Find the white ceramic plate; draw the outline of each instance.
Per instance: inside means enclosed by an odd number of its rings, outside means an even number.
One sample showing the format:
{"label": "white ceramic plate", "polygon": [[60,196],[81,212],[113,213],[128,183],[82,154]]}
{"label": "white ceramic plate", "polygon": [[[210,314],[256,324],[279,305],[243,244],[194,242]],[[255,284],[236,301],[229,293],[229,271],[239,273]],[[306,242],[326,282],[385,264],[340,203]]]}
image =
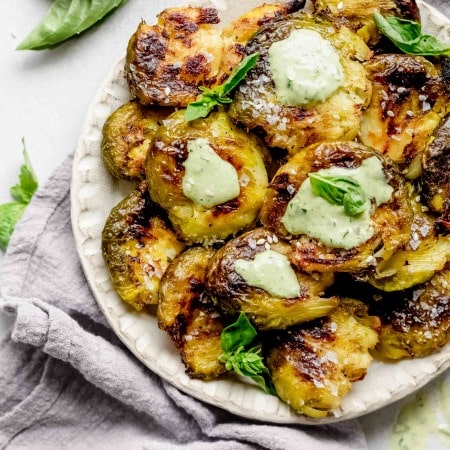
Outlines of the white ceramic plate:
{"label": "white ceramic plate", "polygon": [[[88,281],[100,307],[115,333],[134,354],[141,361],[154,372],[184,392],[204,401],[244,417],[277,423],[328,423],[360,416],[392,403],[419,388],[450,366],[450,344],[437,353],[425,358],[388,364],[374,361],[363,381],[355,383],[352,392],[344,399],[340,408],[333,411],[331,416],[324,419],[314,420],[297,414],[278,398],[264,394],[255,386],[231,377],[207,382],[191,379],[186,374],[178,352],[167,335],[158,329],[156,317],[145,313],[138,313],[124,303],[115,292],[101,255],[101,235],[104,224],[111,209],[133,189],[132,184],[115,180],[102,164],[100,146],[103,125],[107,117],[118,107],[130,98],[123,71],[124,60],[120,60],[114,66],[101,85],[87,116],[74,159],[71,195],[73,229],[80,258]],[[424,26],[443,39],[449,39],[450,24],[448,20],[428,5],[420,3]],[[220,10],[223,22],[261,3],[261,0],[242,1],[232,0],[209,1]]]}

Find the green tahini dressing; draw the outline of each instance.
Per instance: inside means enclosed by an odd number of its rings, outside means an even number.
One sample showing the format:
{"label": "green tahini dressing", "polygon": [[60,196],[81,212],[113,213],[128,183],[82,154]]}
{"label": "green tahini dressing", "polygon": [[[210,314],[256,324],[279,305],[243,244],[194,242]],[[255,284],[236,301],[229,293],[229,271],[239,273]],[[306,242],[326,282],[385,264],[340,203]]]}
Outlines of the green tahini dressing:
{"label": "green tahini dressing", "polygon": [[[373,223],[370,217],[372,208],[368,207],[358,216],[348,216],[342,206],[331,204],[321,197],[314,194],[308,177],[302,184],[299,190],[289,203],[281,221],[289,233],[296,235],[305,234],[319,240],[328,247],[349,249],[360,245],[372,237],[374,233]],[[371,157],[364,160],[358,168],[352,169],[333,167],[318,171],[320,175],[339,176],[347,176],[356,180],[360,185],[366,196],[367,200],[374,199],[377,206],[390,200],[393,189],[386,181],[380,160],[376,157]]]}
{"label": "green tahini dressing", "polygon": [[289,106],[302,106],[312,102],[323,101],[332,95],[343,83],[344,75],[339,56],[333,46],[316,31],[308,29],[292,30],[288,38],[274,43],[269,47],[269,65],[279,101],[283,104]]}
{"label": "green tahini dressing", "polygon": [[184,163],[185,171],[182,181],[182,187],[184,195],[195,203],[208,208],[221,204],[238,197],[240,193],[240,189],[237,171],[231,164],[220,158],[210,145],[207,139],[199,138],[187,142],[188,157]]}
{"label": "green tahini dressing", "polygon": [[294,298],[300,296],[300,286],[297,277],[286,256],[270,249],[265,251],[257,254],[253,260],[237,259],[234,266],[235,272],[242,277],[249,286],[257,287],[263,289],[275,297],[282,298]]}
{"label": "green tahini dressing", "polygon": [[390,450],[424,450],[434,448],[450,448],[450,426],[449,395],[444,379],[437,384],[434,382],[435,389],[428,388],[420,390],[412,401],[404,405],[400,411],[391,436],[389,447]]}

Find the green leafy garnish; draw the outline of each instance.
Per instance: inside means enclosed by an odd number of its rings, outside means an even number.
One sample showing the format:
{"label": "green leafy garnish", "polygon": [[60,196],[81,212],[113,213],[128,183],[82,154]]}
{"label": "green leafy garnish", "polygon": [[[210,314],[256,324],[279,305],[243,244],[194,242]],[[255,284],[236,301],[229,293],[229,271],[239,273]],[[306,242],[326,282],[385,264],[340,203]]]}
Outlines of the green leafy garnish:
{"label": "green leafy garnish", "polygon": [[5,251],[8,245],[11,236],[17,223],[21,217],[25,209],[38,187],[38,183],[30,161],[26,151],[24,140],[22,140],[23,146],[23,152],[25,164],[21,166],[21,169],[19,179],[19,183],[12,187],[10,190],[11,195],[15,201],[0,205],[0,250]]}
{"label": "green leafy garnish", "polygon": [[247,349],[245,348],[257,337],[257,332],[248,319],[245,313],[241,312],[237,321],[224,329],[221,334],[221,344],[223,353],[220,355],[219,360],[224,363],[227,371],[233,371],[242,376],[251,377],[267,394],[276,395],[276,392],[271,380],[269,371],[265,365],[263,359],[260,354],[261,347],[257,346]]}
{"label": "green leafy garnish", "polygon": [[343,176],[323,176],[317,173],[310,173],[309,176],[312,190],[314,194],[323,198],[331,204],[343,206],[345,213],[349,216],[355,216],[361,214],[368,206],[364,192],[358,182],[351,177]]}
{"label": "green leafy garnish", "polygon": [[124,4],[127,0],[55,0],[44,18],[28,36],[21,42],[17,48],[19,50],[40,50],[53,48],[70,38],[83,32],[105,17],[106,15]]}
{"label": "green leafy garnish", "polygon": [[243,80],[250,69],[253,68],[257,61],[259,56],[258,51],[244,58],[232,72],[223,84],[212,89],[201,86],[199,88],[203,93],[199,100],[192,102],[188,105],[183,118],[187,121],[191,121],[200,118],[206,117],[215,106],[232,103],[232,99],[228,96],[235,87]]}
{"label": "green leafy garnish", "polygon": [[375,12],[374,16],[374,20],[381,33],[387,37],[401,50],[405,53],[415,55],[429,56],[446,55],[450,54],[450,45],[430,35],[422,34],[421,27],[419,23],[405,19],[398,18],[393,16],[387,17],[382,16],[379,12]]}

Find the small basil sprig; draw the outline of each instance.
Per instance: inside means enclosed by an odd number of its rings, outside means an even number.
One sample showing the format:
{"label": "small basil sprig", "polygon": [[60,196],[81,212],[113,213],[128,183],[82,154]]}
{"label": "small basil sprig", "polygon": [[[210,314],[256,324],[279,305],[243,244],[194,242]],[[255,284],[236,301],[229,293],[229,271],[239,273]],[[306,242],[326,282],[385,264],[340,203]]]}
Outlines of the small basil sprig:
{"label": "small basil sprig", "polygon": [[38,187],[38,183],[30,161],[26,151],[24,140],[22,140],[23,146],[23,152],[25,164],[21,166],[21,169],[19,179],[19,183],[12,187],[10,190],[11,195],[15,201],[0,205],[0,250],[5,251],[8,245],[11,236],[17,223],[21,217],[24,211]]}
{"label": "small basil sprig", "polygon": [[383,17],[379,12],[375,12],[374,16],[374,20],[380,32],[390,39],[399,49],[405,53],[414,55],[431,56],[446,55],[450,54],[450,45],[447,44],[430,35],[422,34],[421,27],[419,23],[412,21],[395,17]]}
{"label": "small basil sprig", "polygon": [[106,16],[106,15],[124,4],[127,0],[55,0],[44,18],[28,36],[21,42],[17,48],[19,50],[40,50],[53,48],[70,38],[81,33],[89,28]]}
{"label": "small basil sprig", "polygon": [[361,214],[368,206],[364,192],[358,182],[351,177],[343,176],[324,176],[317,173],[310,173],[309,176],[312,190],[314,194],[323,198],[329,203],[343,206],[345,213],[349,216],[355,216]]}
{"label": "small basil sprig", "polygon": [[245,77],[248,72],[256,63],[260,54],[256,52],[243,59],[235,68],[223,84],[212,89],[201,86],[199,88],[203,93],[199,100],[192,102],[188,105],[183,118],[187,121],[191,121],[200,118],[206,117],[215,106],[232,103],[232,99],[228,97],[231,92]]}
{"label": "small basil sprig", "polygon": [[250,377],[267,393],[273,395],[277,395],[271,380],[269,371],[265,365],[260,354],[262,348],[258,346],[250,348],[246,348],[256,337],[257,333],[245,314],[241,312],[237,321],[225,328],[221,334],[221,344],[223,353],[220,355],[219,360],[224,363],[227,371],[233,371],[242,376]]}

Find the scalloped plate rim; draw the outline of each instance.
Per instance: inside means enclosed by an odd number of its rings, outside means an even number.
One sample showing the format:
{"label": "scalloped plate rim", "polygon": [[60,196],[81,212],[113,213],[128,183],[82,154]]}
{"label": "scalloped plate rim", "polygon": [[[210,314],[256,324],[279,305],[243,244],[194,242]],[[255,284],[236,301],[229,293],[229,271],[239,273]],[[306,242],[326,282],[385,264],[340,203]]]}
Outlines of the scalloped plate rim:
{"label": "scalloped plate rim", "polygon": [[[88,204],[98,200],[96,188],[103,187],[95,176],[98,171],[104,177],[106,169],[102,165],[99,148],[101,127],[107,115],[126,100],[126,88],[123,77],[123,57],[112,68],[101,84],[88,111],[74,156],[71,189],[71,217],[76,246],[87,281],[102,312],[116,335],[141,362],[158,375],[182,391],[209,404],[219,407],[242,417],[280,424],[307,424],[311,425],[337,422],[361,416],[388,405],[417,390],[450,367],[450,344],[428,357],[394,363],[385,363],[374,361],[365,380],[355,383],[349,395],[345,397],[341,408],[333,411],[333,415],[323,419],[313,419],[294,413],[280,400],[266,395],[252,385],[235,380],[216,380],[207,382],[189,379],[184,373],[180,375],[179,369],[182,365],[178,352],[173,347],[168,358],[177,358],[178,371],[175,377],[156,360],[160,354],[154,354],[152,359],[138,348],[137,341],[146,338],[145,332],[134,338],[130,333],[143,326],[147,320],[154,325],[156,318],[145,313],[136,313],[126,306],[112,290],[112,286],[107,276],[107,271],[101,259],[101,249],[96,254],[88,244],[100,241],[102,224],[95,220],[95,216],[99,211]],[[364,387],[373,372],[391,367],[396,367],[387,374],[399,374],[401,368],[406,376],[413,372],[410,368],[427,367],[428,371],[421,370],[412,377],[412,381],[392,391],[387,388],[367,398],[359,393]],[[264,407],[267,402],[276,403],[276,411],[270,413],[260,406],[258,410],[246,407],[243,403],[229,397],[225,399],[209,391],[215,385],[224,386],[230,392],[237,388],[243,391],[242,398],[247,394],[246,401],[262,402]],[[428,4],[418,0],[422,13],[426,13],[428,18],[447,33],[450,23],[448,19]],[[107,184],[122,191],[128,189],[121,182],[107,179]],[[162,340],[167,339],[166,344],[171,345],[170,339],[160,331],[153,330]],[[114,206],[112,199],[107,197]],[[132,185],[127,185],[130,191]]]}

